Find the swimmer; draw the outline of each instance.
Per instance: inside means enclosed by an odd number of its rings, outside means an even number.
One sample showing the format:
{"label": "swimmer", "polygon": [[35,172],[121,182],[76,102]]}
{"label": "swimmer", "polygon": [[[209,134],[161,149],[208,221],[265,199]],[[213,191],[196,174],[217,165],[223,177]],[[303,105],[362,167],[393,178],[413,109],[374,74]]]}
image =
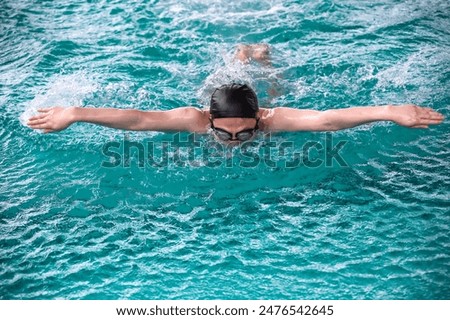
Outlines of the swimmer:
{"label": "swimmer", "polygon": [[[195,107],[181,107],[166,111],[147,111],[110,108],[67,107],[55,107],[38,109],[39,113],[28,120],[28,126],[33,129],[39,129],[46,133],[61,131],[76,122],[85,122],[113,128],[137,131],[185,131],[201,133],[211,132],[216,140],[231,146],[250,140],[254,137],[257,131],[268,132],[293,131],[335,131],[354,127],[371,122],[382,121],[390,121],[402,126],[413,128],[423,128],[442,123],[444,116],[430,108],[417,106],[412,104],[356,107],[319,111],[286,107],[260,108],[256,94],[247,84],[230,83],[221,86],[212,93],[209,110],[205,110]],[[268,45],[239,45],[235,57],[243,63],[248,63],[253,60],[265,65],[269,64],[269,52]]]}

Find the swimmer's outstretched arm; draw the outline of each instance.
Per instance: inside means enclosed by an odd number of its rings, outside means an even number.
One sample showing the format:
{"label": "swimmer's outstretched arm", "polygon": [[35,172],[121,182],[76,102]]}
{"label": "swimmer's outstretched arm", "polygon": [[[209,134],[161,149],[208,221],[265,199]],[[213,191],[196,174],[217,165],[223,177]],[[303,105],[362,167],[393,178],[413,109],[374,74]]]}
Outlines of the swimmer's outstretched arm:
{"label": "swimmer's outstretched arm", "polygon": [[34,129],[41,129],[45,133],[60,131],[65,129],[75,122],[86,122],[113,128],[138,131],[190,131],[197,132],[206,131],[207,124],[204,122],[203,111],[197,108],[191,107],[182,107],[167,111],[146,111],[127,109],[103,108],[73,107],[53,107],[49,108],[38,109],[39,114],[32,117],[28,120],[28,126]]}
{"label": "swimmer's outstretched arm", "polygon": [[267,110],[265,116],[266,130],[271,131],[334,131],[349,128],[368,123],[378,121],[391,121],[399,125],[412,128],[428,128],[429,125],[439,124],[443,121],[444,116],[430,108],[415,106],[417,105],[400,105],[396,106],[388,105],[386,106],[358,107],[322,111],[308,110],[304,110],[282,107]]}

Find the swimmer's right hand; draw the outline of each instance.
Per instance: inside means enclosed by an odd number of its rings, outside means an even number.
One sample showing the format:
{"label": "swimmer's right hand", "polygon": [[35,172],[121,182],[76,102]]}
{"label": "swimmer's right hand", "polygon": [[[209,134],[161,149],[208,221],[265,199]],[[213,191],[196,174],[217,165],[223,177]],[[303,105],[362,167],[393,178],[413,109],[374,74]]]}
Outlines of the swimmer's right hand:
{"label": "swimmer's right hand", "polygon": [[36,115],[29,118],[27,124],[30,128],[35,129],[41,129],[45,133],[60,131],[65,129],[71,125],[75,121],[74,112],[76,107],[53,107],[51,108],[46,108],[38,109],[39,114]]}

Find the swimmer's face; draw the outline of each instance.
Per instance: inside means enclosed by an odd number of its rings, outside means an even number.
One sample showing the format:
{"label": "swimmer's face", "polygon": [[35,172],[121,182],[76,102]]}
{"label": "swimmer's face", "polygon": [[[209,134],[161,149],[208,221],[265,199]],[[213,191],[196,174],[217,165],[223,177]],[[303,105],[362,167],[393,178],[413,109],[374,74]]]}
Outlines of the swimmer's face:
{"label": "swimmer's face", "polygon": [[[216,140],[229,146],[235,146],[245,141],[248,141],[254,138],[257,127],[257,119],[251,118],[218,118],[213,120],[212,124],[213,126],[213,135]],[[231,139],[229,139],[229,135],[231,135]],[[242,139],[247,137],[249,139]]]}

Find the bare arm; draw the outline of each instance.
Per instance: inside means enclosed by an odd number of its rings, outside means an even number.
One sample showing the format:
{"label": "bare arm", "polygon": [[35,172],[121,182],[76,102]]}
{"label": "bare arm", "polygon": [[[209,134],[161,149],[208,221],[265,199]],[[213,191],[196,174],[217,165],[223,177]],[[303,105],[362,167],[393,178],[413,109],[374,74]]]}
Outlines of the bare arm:
{"label": "bare arm", "polygon": [[110,108],[90,108],[70,107],[68,108],[58,107],[39,109],[39,114],[30,118],[27,124],[34,129],[42,129],[45,133],[63,130],[75,122],[86,122],[113,128],[140,131],[184,131],[205,132],[206,128],[203,113],[200,109],[192,107],[187,107],[179,108],[167,111],[151,111],[129,110]]}
{"label": "bare arm", "polygon": [[277,108],[267,111],[265,116],[266,130],[271,131],[334,131],[353,127],[367,123],[377,121],[391,121],[403,126],[414,128],[426,128],[430,125],[441,123],[444,119],[443,115],[431,109],[412,105],[403,105],[395,106],[387,105],[389,106],[356,107],[323,111],[308,110],[304,110],[282,107]]}

